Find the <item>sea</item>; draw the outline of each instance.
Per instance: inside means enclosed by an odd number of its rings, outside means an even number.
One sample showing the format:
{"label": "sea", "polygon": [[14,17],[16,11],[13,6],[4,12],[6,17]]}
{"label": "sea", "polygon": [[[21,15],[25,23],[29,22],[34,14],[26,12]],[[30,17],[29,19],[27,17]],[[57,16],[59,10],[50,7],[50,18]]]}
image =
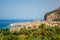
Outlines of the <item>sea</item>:
{"label": "sea", "polygon": [[9,25],[15,23],[26,22],[30,22],[34,20],[0,20],[0,28],[13,28]]}

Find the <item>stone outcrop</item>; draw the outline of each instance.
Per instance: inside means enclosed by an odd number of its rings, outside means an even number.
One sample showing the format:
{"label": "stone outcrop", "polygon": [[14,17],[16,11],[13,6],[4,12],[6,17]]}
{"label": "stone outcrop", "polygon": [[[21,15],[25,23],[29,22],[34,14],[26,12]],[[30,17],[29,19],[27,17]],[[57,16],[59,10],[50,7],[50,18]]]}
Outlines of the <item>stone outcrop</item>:
{"label": "stone outcrop", "polygon": [[60,21],[60,6],[59,8],[52,11],[45,14],[44,19],[46,21]]}

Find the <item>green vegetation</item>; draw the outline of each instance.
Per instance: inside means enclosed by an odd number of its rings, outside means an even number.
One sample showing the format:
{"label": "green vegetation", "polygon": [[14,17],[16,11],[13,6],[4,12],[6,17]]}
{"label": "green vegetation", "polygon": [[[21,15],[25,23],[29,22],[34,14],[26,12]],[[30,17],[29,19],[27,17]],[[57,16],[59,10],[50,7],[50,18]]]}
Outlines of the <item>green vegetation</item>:
{"label": "green vegetation", "polygon": [[52,21],[60,21],[60,19],[55,19]]}
{"label": "green vegetation", "polygon": [[47,26],[44,24],[40,24],[42,25],[38,26],[38,28],[31,29],[33,28],[29,27],[28,28],[27,30],[25,27],[20,29],[20,31],[10,31],[10,29],[5,28],[7,29],[0,29],[0,40],[60,40],[60,27],[58,26],[53,27]]}

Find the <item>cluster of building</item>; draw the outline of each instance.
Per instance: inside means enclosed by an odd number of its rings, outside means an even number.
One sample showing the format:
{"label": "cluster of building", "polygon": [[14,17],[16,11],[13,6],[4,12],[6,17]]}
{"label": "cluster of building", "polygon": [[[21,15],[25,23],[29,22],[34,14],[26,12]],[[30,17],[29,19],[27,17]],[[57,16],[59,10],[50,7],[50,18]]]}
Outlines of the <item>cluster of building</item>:
{"label": "cluster of building", "polygon": [[11,28],[12,26],[11,30],[15,30],[13,31],[19,30],[24,27],[27,29],[28,29],[28,27],[34,28],[38,28],[39,25],[44,24],[47,26],[53,26],[51,27],[58,26],[59,25],[60,27],[60,22],[53,21],[53,22],[44,21],[36,20],[37,21],[30,22],[26,22],[18,23],[10,24]]}
{"label": "cluster of building", "polygon": [[19,28],[24,27],[28,28],[27,27],[35,28],[41,24],[39,20],[35,20],[37,21],[27,22],[17,23],[11,24],[9,25],[14,27],[15,28]]}
{"label": "cluster of building", "polygon": [[19,30],[21,28],[25,27],[27,30],[28,27],[35,28],[39,28],[37,27],[41,24],[39,20],[35,20],[37,21],[27,22],[17,23],[11,24],[9,25],[13,28],[10,30]]}

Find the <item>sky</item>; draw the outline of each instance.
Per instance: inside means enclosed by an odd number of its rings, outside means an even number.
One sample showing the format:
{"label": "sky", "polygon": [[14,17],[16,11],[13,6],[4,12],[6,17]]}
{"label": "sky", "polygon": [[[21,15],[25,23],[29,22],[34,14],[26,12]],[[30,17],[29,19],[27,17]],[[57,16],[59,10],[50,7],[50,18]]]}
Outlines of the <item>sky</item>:
{"label": "sky", "polygon": [[60,5],[60,0],[0,0],[0,19],[9,19],[7,20],[11,19],[10,20],[16,19],[21,20],[38,20],[36,19],[40,20],[43,20],[44,18],[45,13],[46,13],[58,8]]}

